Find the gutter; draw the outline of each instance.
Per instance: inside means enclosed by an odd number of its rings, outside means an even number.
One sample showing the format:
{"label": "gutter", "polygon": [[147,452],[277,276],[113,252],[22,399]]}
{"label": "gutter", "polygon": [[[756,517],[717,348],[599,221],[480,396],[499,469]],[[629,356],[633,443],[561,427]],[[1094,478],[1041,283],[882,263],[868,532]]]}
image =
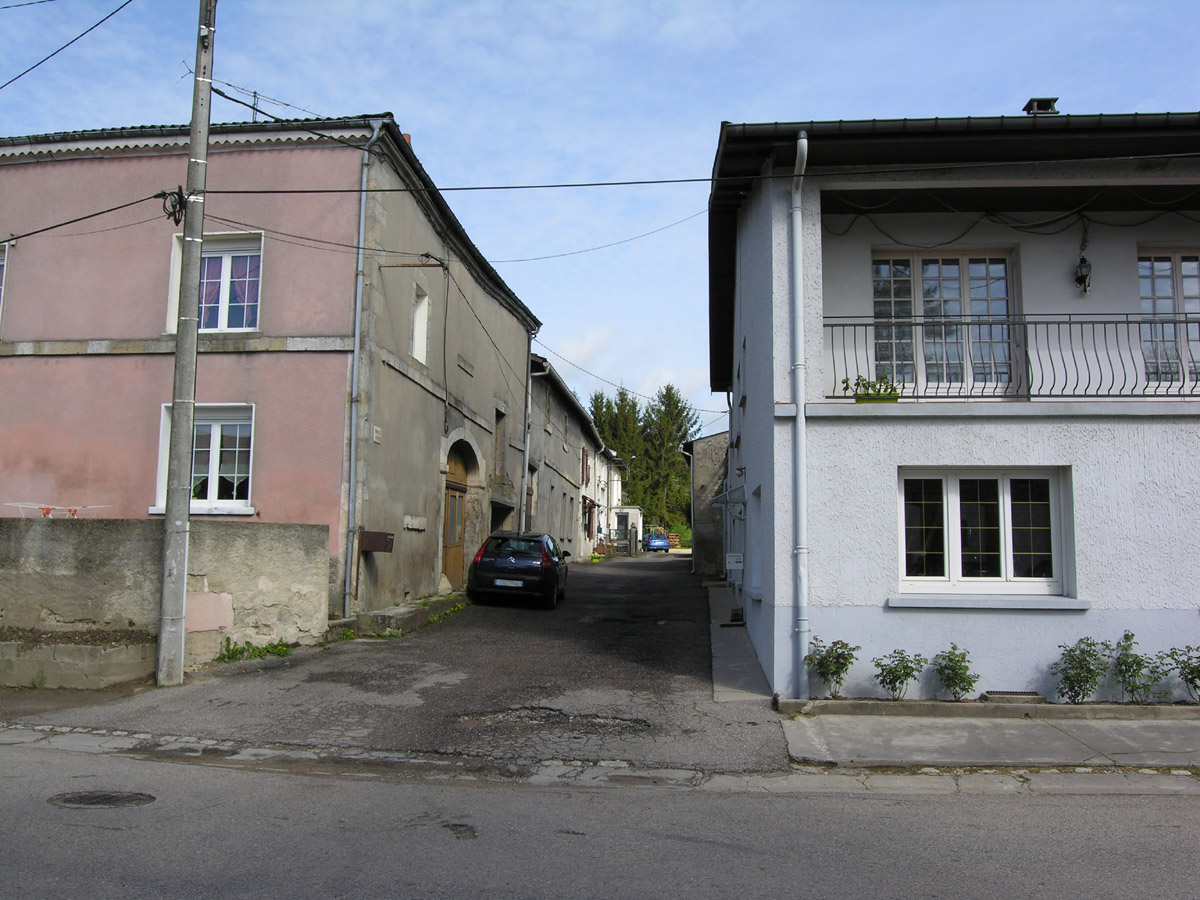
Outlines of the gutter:
{"label": "gutter", "polygon": [[350,616],[351,597],[354,571],[357,567],[356,549],[357,525],[357,469],[358,405],[360,401],[359,381],[362,325],[362,303],[365,275],[365,235],[367,200],[367,184],[371,150],[381,135],[384,120],[371,120],[372,136],[364,146],[360,180],[360,203],[357,245],[354,334],[349,411],[350,421],[346,553],[343,593],[343,619]]}
{"label": "gutter", "polygon": [[793,597],[796,613],[797,656],[795,660],[797,699],[809,700],[809,676],[804,660],[809,651],[810,629],[808,614],[809,581],[808,570],[806,439],[806,419],[804,409],[804,393],[806,381],[803,264],[803,219],[801,191],[808,152],[807,133],[800,131],[796,145],[796,162],[791,192],[790,223],[791,286],[790,301],[792,318],[791,353],[792,396],[796,406],[792,439],[792,496],[794,548]]}

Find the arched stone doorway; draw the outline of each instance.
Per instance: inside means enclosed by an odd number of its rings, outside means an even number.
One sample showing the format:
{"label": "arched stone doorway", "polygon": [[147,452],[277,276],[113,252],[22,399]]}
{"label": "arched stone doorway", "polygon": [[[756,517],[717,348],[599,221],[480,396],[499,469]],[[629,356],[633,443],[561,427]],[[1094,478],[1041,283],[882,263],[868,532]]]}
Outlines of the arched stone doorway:
{"label": "arched stone doorway", "polygon": [[447,472],[445,482],[442,560],[442,572],[456,591],[462,588],[465,574],[465,546],[471,529],[468,514],[468,494],[472,478],[478,467],[473,450],[465,441],[458,441],[451,447],[447,457]]}

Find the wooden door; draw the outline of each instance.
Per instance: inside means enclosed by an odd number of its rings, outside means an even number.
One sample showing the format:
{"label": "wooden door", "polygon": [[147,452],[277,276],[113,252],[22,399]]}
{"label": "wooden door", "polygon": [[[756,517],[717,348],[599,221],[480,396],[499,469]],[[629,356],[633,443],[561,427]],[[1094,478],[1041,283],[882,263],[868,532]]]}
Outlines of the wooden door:
{"label": "wooden door", "polygon": [[458,454],[451,452],[448,462],[448,472],[446,477],[443,536],[442,571],[450,582],[453,589],[458,590],[463,586],[465,568],[464,545],[466,518],[467,476],[465,463]]}

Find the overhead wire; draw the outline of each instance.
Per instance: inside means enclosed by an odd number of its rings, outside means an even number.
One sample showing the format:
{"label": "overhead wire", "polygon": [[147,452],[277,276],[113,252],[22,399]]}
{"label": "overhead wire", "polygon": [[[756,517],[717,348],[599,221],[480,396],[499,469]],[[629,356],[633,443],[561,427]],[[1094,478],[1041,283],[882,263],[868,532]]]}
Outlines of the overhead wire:
{"label": "overhead wire", "polygon": [[12,78],[0,85],[1,91],[25,75],[34,70],[60,53],[103,24],[130,4],[133,0],[126,0],[122,4],[96,23],[50,54]]}
{"label": "overhead wire", "polygon": [[622,240],[574,251],[535,257],[513,259],[491,260],[491,264],[516,263],[547,260],[561,258],[588,253],[632,242],[670,229],[706,213],[707,208],[677,221],[653,230]]}
{"label": "overhead wire", "polygon": [[166,192],[161,192],[103,210],[74,218],[38,229],[20,234],[12,234],[4,241],[12,242],[61,228],[73,224],[116,212],[155,199],[162,199]]}
{"label": "overhead wire", "polygon": [[[573,367],[595,379],[618,389],[632,396],[651,402],[656,402],[657,398],[644,395],[594,373],[574,362],[551,348],[540,339],[535,337],[534,341],[550,353]],[[696,413],[725,413],[725,410],[715,410],[690,407]]]}

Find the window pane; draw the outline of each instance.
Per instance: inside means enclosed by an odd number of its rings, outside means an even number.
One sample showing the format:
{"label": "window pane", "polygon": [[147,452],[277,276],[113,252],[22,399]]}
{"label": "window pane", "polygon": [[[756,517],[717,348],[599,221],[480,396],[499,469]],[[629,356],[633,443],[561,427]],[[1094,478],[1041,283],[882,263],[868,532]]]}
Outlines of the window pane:
{"label": "window pane", "polygon": [[192,470],[192,499],[208,500],[209,471],[210,467],[212,425],[198,424],[194,426]]}
{"label": "window pane", "polygon": [[886,377],[896,383],[911,382],[915,379],[914,352],[911,324],[892,326],[892,320],[910,320],[913,313],[911,267],[907,259],[877,259],[872,262],[874,300],[873,309],[876,325],[874,337],[875,378]]}
{"label": "window pane", "polygon": [[1010,484],[1013,545],[1013,575],[1017,578],[1054,578],[1052,545],[1049,479],[1013,479]]}
{"label": "window pane", "polygon": [[219,256],[201,258],[201,278],[199,308],[199,329],[215,329],[220,327],[220,293],[222,276],[223,258]]}
{"label": "window pane", "polygon": [[231,268],[228,324],[228,328],[248,328],[257,326],[257,314],[259,275],[259,255],[238,255],[231,258]]}
{"label": "window pane", "polygon": [[961,561],[963,578],[997,578],[1002,576],[1001,557],[1001,530],[998,481],[990,479],[960,479],[959,486]]}
{"label": "window pane", "polygon": [[946,577],[943,488],[941,479],[904,479],[906,575],[910,577]]}

